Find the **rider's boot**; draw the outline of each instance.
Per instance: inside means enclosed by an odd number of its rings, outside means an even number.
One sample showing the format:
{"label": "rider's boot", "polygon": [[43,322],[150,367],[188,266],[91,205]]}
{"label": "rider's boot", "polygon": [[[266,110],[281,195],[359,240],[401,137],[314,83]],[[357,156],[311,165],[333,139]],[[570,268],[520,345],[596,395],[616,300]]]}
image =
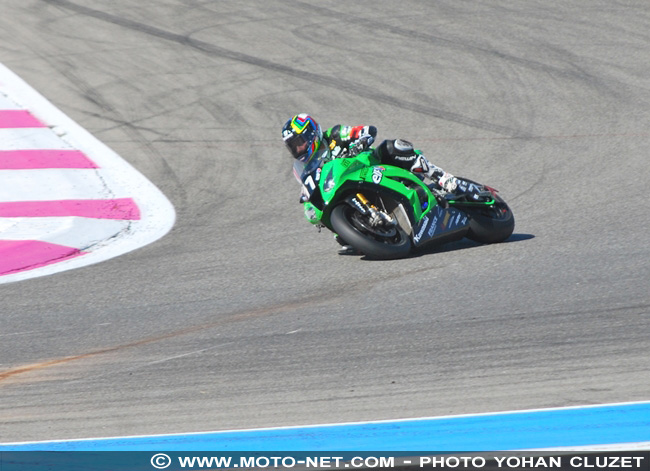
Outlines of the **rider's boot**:
{"label": "rider's boot", "polygon": [[469,199],[480,200],[480,196],[481,188],[472,183],[456,177],[431,163],[424,155],[419,154],[411,169],[412,173],[422,174],[429,178],[439,188],[448,194],[457,195],[466,195]]}
{"label": "rider's boot", "polygon": [[418,154],[416,159],[410,170],[412,172],[418,174],[422,174],[431,180],[446,192],[451,193],[455,191],[457,187],[457,180],[454,176],[433,164],[422,154]]}

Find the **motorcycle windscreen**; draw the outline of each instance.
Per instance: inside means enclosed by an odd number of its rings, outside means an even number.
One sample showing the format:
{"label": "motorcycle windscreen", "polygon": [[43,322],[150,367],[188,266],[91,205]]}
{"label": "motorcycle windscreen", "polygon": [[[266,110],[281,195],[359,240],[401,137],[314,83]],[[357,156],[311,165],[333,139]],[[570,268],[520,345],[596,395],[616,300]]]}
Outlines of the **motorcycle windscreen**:
{"label": "motorcycle windscreen", "polygon": [[294,161],[293,166],[293,173],[295,177],[298,181],[302,183],[305,176],[313,172],[318,168],[326,161],[328,156],[328,152],[327,148],[322,148],[317,151],[308,162],[304,162],[297,160]]}

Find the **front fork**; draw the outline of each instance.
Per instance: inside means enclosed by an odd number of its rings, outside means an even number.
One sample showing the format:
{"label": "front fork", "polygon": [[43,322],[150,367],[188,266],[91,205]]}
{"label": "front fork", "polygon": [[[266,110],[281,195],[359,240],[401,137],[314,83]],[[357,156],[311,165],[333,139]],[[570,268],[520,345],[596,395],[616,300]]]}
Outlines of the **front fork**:
{"label": "front fork", "polygon": [[384,211],[379,209],[374,205],[361,193],[357,193],[356,195],[347,198],[346,202],[359,211],[363,215],[368,217],[371,226],[375,227],[381,225],[395,225],[395,219]]}

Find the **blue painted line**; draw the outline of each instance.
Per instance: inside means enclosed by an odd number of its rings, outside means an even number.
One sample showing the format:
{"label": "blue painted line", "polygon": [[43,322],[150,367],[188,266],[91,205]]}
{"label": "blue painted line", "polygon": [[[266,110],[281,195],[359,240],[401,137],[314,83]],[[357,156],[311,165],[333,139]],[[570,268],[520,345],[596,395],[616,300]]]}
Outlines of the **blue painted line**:
{"label": "blue painted line", "polygon": [[504,451],[543,448],[607,445],[626,443],[650,442],[650,402],[595,406],[448,417],[360,423],[186,434],[43,442],[0,445],[0,451],[236,451]]}

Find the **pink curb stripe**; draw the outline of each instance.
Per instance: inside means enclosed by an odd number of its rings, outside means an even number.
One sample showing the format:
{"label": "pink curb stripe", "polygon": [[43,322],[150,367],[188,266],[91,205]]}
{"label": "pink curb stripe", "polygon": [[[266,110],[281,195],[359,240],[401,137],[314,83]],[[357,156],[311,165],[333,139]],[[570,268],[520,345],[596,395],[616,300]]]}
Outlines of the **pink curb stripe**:
{"label": "pink curb stripe", "polygon": [[75,248],[34,240],[17,241],[11,240],[0,240],[0,276],[37,268],[86,254]]}
{"label": "pink curb stripe", "polygon": [[59,217],[74,216],[103,219],[140,220],[140,211],[134,200],[130,198],[120,199],[92,200],[67,200],[45,201],[0,202],[0,217]]}
{"label": "pink curb stripe", "polygon": [[0,169],[70,169],[99,168],[96,164],[89,159],[85,154],[80,151],[74,150],[15,150],[11,151],[0,151]]}
{"label": "pink curb stripe", "polygon": [[36,128],[47,127],[28,111],[24,110],[0,110],[0,128]]}

